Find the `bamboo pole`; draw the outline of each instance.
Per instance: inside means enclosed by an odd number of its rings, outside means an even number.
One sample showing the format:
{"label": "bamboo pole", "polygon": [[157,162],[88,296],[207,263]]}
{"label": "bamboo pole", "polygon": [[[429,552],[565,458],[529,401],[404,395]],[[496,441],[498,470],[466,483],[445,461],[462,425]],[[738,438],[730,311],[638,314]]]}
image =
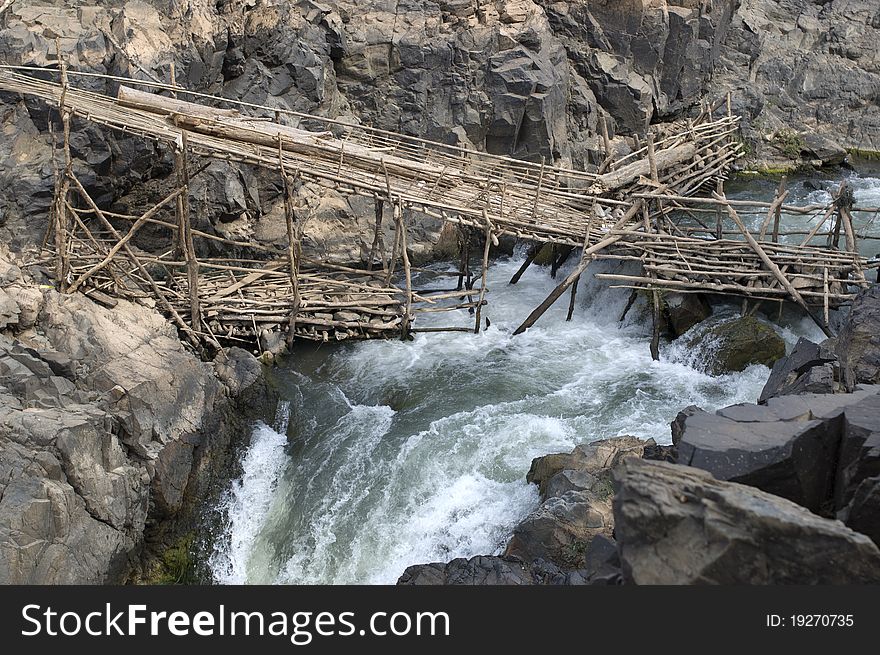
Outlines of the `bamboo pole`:
{"label": "bamboo pole", "polygon": [[485,243],[482,261],[481,276],[481,287],[475,312],[475,319],[474,334],[480,333],[481,311],[485,296],[486,291],[490,249],[492,242],[492,227],[485,209],[484,210],[485,232]]}
{"label": "bamboo pole", "polygon": [[[600,241],[596,244],[584,250],[581,261],[578,266],[574,269],[526,319],[514,332],[513,336],[521,334],[534,325],[537,321],[574,282],[587,268],[592,260],[592,255],[604,249],[620,240],[623,235],[612,235]],[[615,225],[613,229],[619,229],[632,220],[641,210],[644,201],[638,200]]]}
{"label": "bamboo pole", "polygon": [[509,284],[514,285],[518,283],[524,273],[538,255],[543,246],[543,243],[533,243],[530,247],[527,253],[526,258],[522,265],[512,277],[509,282]]}
{"label": "bamboo pole", "polygon": [[728,214],[740,230],[751,247],[758,255],[766,267],[783,287],[791,297],[816,323],[828,337],[833,337],[834,335],[829,326],[818,319],[809,308],[800,293],[793,287],[789,281],[750,233],[742,222],[736,211],[732,206],[728,205],[727,208]]}
{"label": "bamboo pole", "polygon": [[184,247],[187,264],[187,279],[190,307],[190,316],[193,329],[199,330],[201,325],[201,317],[199,297],[199,266],[194,245],[191,222],[189,202],[189,177],[187,159],[187,137],[185,131],[182,135],[181,147],[175,153],[175,164],[178,170],[178,185],[181,191],[177,198],[182,199],[180,221],[183,226]]}
{"label": "bamboo pole", "polygon": [[103,259],[84,273],[69,287],[68,292],[73,293],[90,278],[109,264],[117,253],[135,236],[138,231],[150,218],[161,210],[167,204],[172,200],[175,200],[182,193],[181,189],[177,189],[167,196],[141,216],[130,228],[126,235],[111,248]]}
{"label": "bamboo pole", "polygon": [[[168,312],[178,326],[188,337],[192,345],[196,348],[200,347],[200,342],[193,329],[184,322],[150,274],[143,266],[127,244],[123,246],[123,250],[147,282],[159,302],[160,306]],[[122,236],[115,229],[76,177],[71,175],[71,180],[78,192],[90,207],[104,226],[117,240],[121,240]]]}
{"label": "bamboo pole", "polygon": [[[381,227],[384,211],[384,200],[377,195],[374,198],[375,223],[373,239],[367,264],[367,270],[371,271],[375,260],[376,254],[379,250],[381,234]],[[385,267],[383,262],[383,268]]]}
{"label": "bamboo pole", "polygon": [[296,226],[296,219],[293,194],[298,171],[295,172],[292,178],[288,176],[283,158],[281,139],[279,134],[279,161],[283,184],[285,220],[288,242],[287,254],[288,258],[289,276],[291,286],[292,300],[286,339],[288,348],[292,347],[295,335],[296,319],[300,308],[301,302],[298,277],[299,273],[299,263],[298,250],[299,238]]}

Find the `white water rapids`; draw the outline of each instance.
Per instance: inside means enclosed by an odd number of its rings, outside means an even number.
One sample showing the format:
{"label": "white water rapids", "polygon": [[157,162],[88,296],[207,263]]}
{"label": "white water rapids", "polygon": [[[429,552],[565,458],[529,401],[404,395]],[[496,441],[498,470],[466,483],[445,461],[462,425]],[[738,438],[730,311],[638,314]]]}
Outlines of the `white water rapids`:
{"label": "white water rapids", "polygon": [[[623,328],[616,322],[628,295],[584,276],[573,321],[565,322],[567,294],[527,333],[513,338],[510,333],[556,284],[545,269],[533,266],[516,286],[507,285],[523,256],[493,262],[489,275],[489,304],[484,310],[492,326],[480,334],[420,334],[412,342],[378,341],[317,348],[301,346],[277,373],[284,398],[275,426],[257,425],[242,460],[242,473],[223,498],[224,531],[208,561],[215,583],[394,583],[408,565],[499,552],[515,524],[538,505],[537,489],[524,480],[532,458],[552,452],[569,451],[575,444],[626,433],[669,443],[669,421],[684,407],[694,403],[708,409],[755,400],[768,376],[768,368],[754,365],[743,372],[713,377],[697,370],[704,353],[687,352],[677,341],[663,346],[660,362],[651,361],[644,323],[636,305]],[[785,320],[777,329],[791,346],[800,335],[821,341],[821,332],[805,319]],[[418,325],[473,323],[464,310],[454,319],[438,313],[421,316]],[[872,193],[880,206],[880,180],[859,178],[857,197]],[[799,201],[823,192],[801,188]],[[415,286],[427,287],[433,278],[425,275]]]}

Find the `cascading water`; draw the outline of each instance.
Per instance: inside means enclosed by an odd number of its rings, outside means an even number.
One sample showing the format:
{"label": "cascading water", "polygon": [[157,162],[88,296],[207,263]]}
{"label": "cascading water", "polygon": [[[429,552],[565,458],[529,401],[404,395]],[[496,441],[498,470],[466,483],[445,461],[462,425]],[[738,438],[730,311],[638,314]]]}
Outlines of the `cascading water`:
{"label": "cascading water", "polygon": [[[596,439],[625,433],[669,442],[669,422],[685,405],[696,404],[708,409],[756,399],[769,373],[765,366],[751,366],[743,372],[715,377],[701,372],[700,357],[677,341],[664,346],[660,362],[652,362],[638,304],[622,328],[617,322],[627,295],[584,277],[573,322],[564,322],[568,302],[559,301],[528,333],[512,338],[511,332],[556,284],[543,269],[531,268],[515,288],[506,283],[522,261],[521,255],[493,263],[489,275],[491,327],[477,335],[456,333],[417,335],[414,342],[380,341],[337,346],[301,347],[277,373],[286,401],[274,428],[258,424],[242,461],[243,475],[233,483],[221,508],[227,527],[209,562],[216,583],[393,583],[408,565],[499,552],[514,525],[538,504],[537,489],[524,480],[532,458]],[[819,330],[800,317],[776,328],[790,345],[800,336],[822,340]],[[450,323],[450,317],[427,313],[418,324]],[[856,193],[880,193],[880,180]],[[419,287],[431,286],[429,276],[417,281]],[[458,325],[473,320],[462,311]],[[712,320],[725,316],[721,308]]]}

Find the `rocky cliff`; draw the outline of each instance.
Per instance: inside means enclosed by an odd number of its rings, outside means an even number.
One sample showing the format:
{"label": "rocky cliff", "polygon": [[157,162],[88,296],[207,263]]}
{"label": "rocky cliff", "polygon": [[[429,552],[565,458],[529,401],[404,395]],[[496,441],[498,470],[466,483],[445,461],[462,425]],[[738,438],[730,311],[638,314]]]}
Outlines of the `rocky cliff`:
{"label": "rocky cliff", "polygon": [[[0,60],[10,64],[55,66],[57,45],[72,67],[82,71],[169,82],[173,62],[178,82],[191,89],[273,107],[320,114],[497,153],[585,168],[599,162],[598,120],[605,116],[612,136],[643,133],[647,124],[688,113],[706,97],[719,98],[731,91],[733,109],[744,116],[744,133],[754,160],[777,166],[791,160],[839,162],[846,148],[880,150],[880,56],[875,45],[880,34],[880,11],[873,0],[577,0],[461,0],[285,1],[143,0],[92,2],[17,1],[0,16]],[[49,125],[58,122],[56,111],[7,95],[0,106],[0,222],[15,245],[41,238],[54,180]],[[114,134],[76,120],[73,131],[75,166],[93,193],[105,205],[134,210],[159,193],[171,169],[171,155],[133,136]],[[279,181],[251,168],[214,162],[192,182],[193,204],[201,229],[273,242],[285,240]],[[306,230],[306,251],[355,261],[365,252],[371,213],[362,201],[316,190],[308,197],[313,216]],[[415,255],[428,255],[441,236],[437,224],[422,220],[416,235]],[[81,76],[76,83],[99,92],[114,92],[115,82]],[[627,139],[615,138],[615,148],[627,150]]]}
{"label": "rocky cliff", "polygon": [[81,295],[63,295],[35,282],[3,248],[0,252],[0,583],[115,583],[144,573],[143,565],[192,525],[195,510],[226,463],[234,437],[243,434],[249,412],[262,412],[262,404],[270,402],[259,363],[248,353],[233,348],[212,363],[201,362],[182,346],[175,332],[156,311],[122,302],[110,311]]}

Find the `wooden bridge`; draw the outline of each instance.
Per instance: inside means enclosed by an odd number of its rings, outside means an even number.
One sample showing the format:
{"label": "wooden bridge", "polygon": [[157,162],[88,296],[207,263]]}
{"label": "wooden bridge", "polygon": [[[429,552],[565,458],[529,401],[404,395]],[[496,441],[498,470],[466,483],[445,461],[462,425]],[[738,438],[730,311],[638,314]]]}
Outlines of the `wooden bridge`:
{"label": "wooden bridge", "polygon": [[[859,254],[851,198],[844,187],[830,205],[807,207],[786,206],[784,187],[773,202],[729,201],[722,192],[725,174],[742,149],[735,137],[738,121],[723,105],[706,106],[695,119],[666,126],[665,133],[652,133],[626,157],[614,158],[606,129],[602,131],[606,158],[596,172],[578,171],[460,148],[331,119],[198,94],[176,86],[69,71],[63,63],[58,70],[0,66],[0,91],[36,97],[59,109],[62,135],[50,229],[45,242],[62,292],[82,291],[109,305],[119,298],[157,304],[195,346],[254,341],[273,333],[322,341],[407,335],[419,331],[480,331],[490,247],[502,235],[553,246],[558,255],[580,251],[580,263],[516,332],[526,331],[569,288],[573,308],[578,279],[596,258],[638,262],[640,275],[599,274],[615,285],[646,290],[653,299],[656,346],[662,292],[721,293],[756,301],[796,301],[830,334],[828,311],[851,301],[858,288],[868,285],[864,271],[872,265]],[[175,153],[174,189],[139,216],[118,214],[98,205],[73,171],[69,134],[74,117],[161,143]],[[275,170],[283,186],[288,245],[284,250],[194,229],[190,216],[190,182],[214,158]],[[307,182],[374,199],[376,212],[371,251],[366,261],[348,266],[303,259],[300,245],[309,210],[299,190]],[[462,253],[455,290],[428,293],[415,289],[408,253],[409,226],[415,212],[458,225]],[[464,309],[474,312],[474,327],[421,328],[416,320],[420,313]],[[137,234],[146,224],[165,231],[168,246],[157,253],[137,247]],[[96,76],[119,86],[115,97],[86,91],[70,81]],[[782,212],[802,214],[814,226],[803,236],[780,230]],[[230,260],[200,256],[207,241],[219,242],[241,256]],[[470,269],[470,246],[476,233],[482,240],[481,276]],[[391,244],[384,244],[381,234],[388,207],[396,232]],[[764,215],[760,226],[748,226],[742,216]]]}

